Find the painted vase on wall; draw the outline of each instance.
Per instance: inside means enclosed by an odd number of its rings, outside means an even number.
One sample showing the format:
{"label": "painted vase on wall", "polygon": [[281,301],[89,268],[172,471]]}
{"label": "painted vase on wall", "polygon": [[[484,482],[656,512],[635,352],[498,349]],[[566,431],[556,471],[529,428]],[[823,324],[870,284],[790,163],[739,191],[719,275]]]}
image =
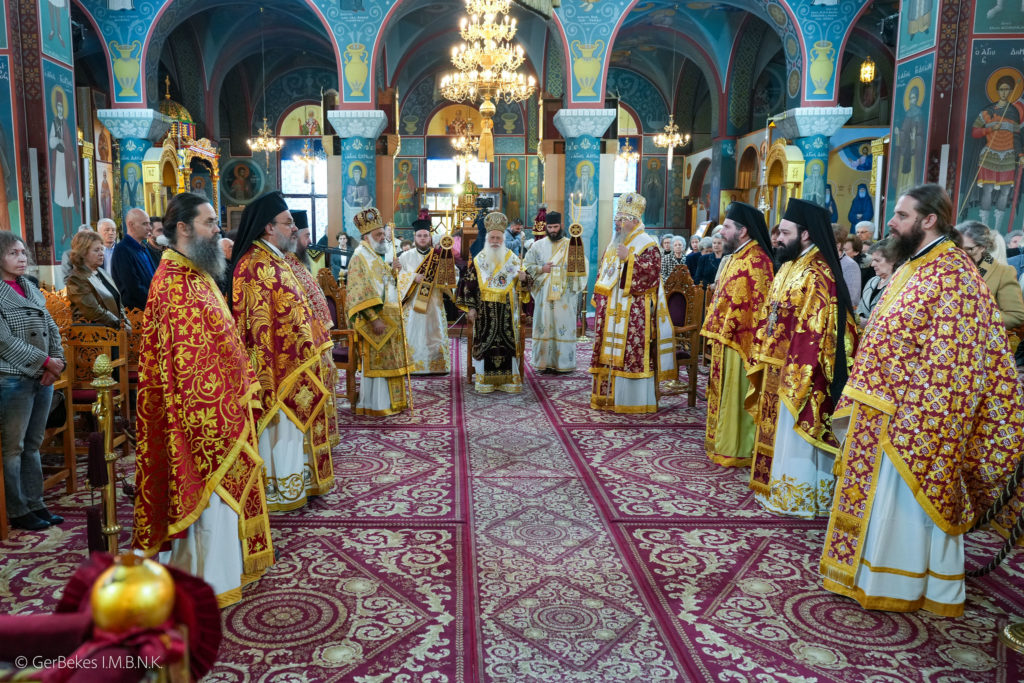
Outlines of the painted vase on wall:
{"label": "painted vase on wall", "polygon": [[573,58],[572,71],[579,86],[578,97],[597,97],[594,87],[601,75],[601,57],[605,44],[603,40],[598,40],[591,44],[584,45],[578,40],[574,40],[571,45],[571,51]]}
{"label": "painted vase on wall", "polygon": [[514,132],[518,118],[517,114],[510,112],[504,112],[501,116],[503,123],[503,127],[506,133],[510,134]]}
{"label": "painted vase on wall", "polygon": [[364,97],[363,89],[368,75],[368,57],[365,46],[359,43],[353,43],[348,45],[343,55],[345,79],[351,91],[351,97]]}
{"label": "painted vase on wall", "polygon": [[415,134],[419,117],[414,115],[408,115],[403,117],[403,121],[405,126],[405,132],[408,134]]}
{"label": "painted vase on wall", "polygon": [[112,51],[118,53],[113,60],[112,66],[115,78],[120,88],[119,98],[139,96],[135,89],[140,75],[140,65],[139,58],[141,54],[142,45],[139,40],[135,40],[131,44],[125,45],[120,44],[116,41],[111,41],[109,45]]}
{"label": "painted vase on wall", "polygon": [[830,41],[816,41],[811,50],[812,59],[809,68],[811,80],[814,86],[813,94],[827,94],[827,87],[831,81],[834,69],[834,63],[833,58],[835,51]]}

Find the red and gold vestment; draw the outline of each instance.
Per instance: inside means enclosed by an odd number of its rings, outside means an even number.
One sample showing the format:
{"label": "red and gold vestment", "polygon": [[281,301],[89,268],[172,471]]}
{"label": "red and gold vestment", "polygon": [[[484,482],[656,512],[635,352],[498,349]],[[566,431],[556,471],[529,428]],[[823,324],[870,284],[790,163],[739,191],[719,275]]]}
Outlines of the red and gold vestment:
{"label": "red and gold vestment", "polygon": [[[753,357],[756,333],[774,276],[772,259],[756,241],[750,240],[730,257],[724,267],[700,334],[713,342],[712,359],[707,390],[708,416],[705,442],[708,454],[718,465],[743,466],[749,464],[750,458],[727,457],[716,452],[716,434],[719,423],[719,411],[722,397],[723,353],[725,348],[733,349],[742,360],[745,371],[749,371],[755,365]],[[741,401],[741,397],[736,400],[737,406]]]}
{"label": "red and gold vestment", "polygon": [[[1013,471],[1024,446],[1024,396],[997,307],[975,265],[950,241],[944,241],[898,270],[867,324],[857,358],[833,419],[849,420],[849,428],[837,469],[836,491],[821,567],[823,576],[841,586],[851,587],[859,565],[877,483],[878,469],[883,458],[889,458],[929,518],[947,535],[964,534],[995,499]],[[1024,508],[1020,492],[997,520],[1004,529],[1010,527]]]}
{"label": "red and gold vestment", "polygon": [[288,262],[262,242],[258,240],[236,264],[233,280],[232,306],[239,331],[260,385],[258,425],[259,433],[281,415],[290,420],[305,436],[310,454],[311,480],[306,486],[307,495],[322,495],[331,489],[334,479],[331,457],[331,419],[333,384],[323,371],[324,353],[330,353],[331,343],[319,334],[320,323],[316,322],[305,293]]}
{"label": "red and gold vestment", "polygon": [[168,539],[182,533],[199,518],[214,493],[239,515],[239,531],[243,555],[244,582],[254,579],[274,561],[262,475],[263,460],[258,456],[256,425],[253,414],[259,388],[230,312],[214,281],[180,254],[168,248],[157,269],[142,324],[138,400],[138,431],[133,546],[153,556]]}
{"label": "red and gold vestment", "polygon": [[[753,414],[757,428],[755,440],[750,486],[756,492],[768,495],[779,410],[785,407],[794,418],[796,432],[812,446],[833,454],[837,454],[840,446],[832,431],[831,422],[834,405],[829,392],[834,373],[838,304],[835,280],[829,265],[813,245],[796,260],[784,264],[776,274],[757,329],[756,346],[752,354],[754,365],[748,372],[751,387],[746,400],[747,409]],[[847,312],[846,358],[852,358],[857,333],[851,312]]]}

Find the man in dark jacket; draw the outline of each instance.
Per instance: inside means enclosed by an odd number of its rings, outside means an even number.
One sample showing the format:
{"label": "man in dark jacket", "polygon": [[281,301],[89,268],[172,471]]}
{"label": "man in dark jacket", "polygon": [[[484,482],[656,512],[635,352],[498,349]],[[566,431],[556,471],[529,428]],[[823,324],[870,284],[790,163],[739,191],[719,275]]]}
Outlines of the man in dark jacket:
{"label": "man in dark jacket", "polygon": [[125,238],[118,243],[114,250],[111,262],[112,277],[121,295],[123,305],[127,308],[144,309],[148,298],[150,284],[155,272],[155,268],[145,245],[151,230],[150,218],[144,210],[134,207],[127,213],[125,223]]}

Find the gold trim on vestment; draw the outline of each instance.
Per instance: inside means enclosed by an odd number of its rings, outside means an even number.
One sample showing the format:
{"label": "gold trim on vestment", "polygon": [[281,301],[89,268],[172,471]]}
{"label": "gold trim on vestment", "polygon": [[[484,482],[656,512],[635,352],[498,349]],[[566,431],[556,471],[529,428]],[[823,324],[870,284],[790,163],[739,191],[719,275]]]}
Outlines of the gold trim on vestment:
{"label": "gold trim on vestment", "polygon": [[846,587],[825,577],[823,587],[827,590],[850,598],[858,602],[863,608],[897,612],[913,612],[922,609],[944,617],[958,617],[964,614],[964,603],[952,604],[935,602],[923,596],[916,600],[906,600],[897,598],[878,596],[868,596],[858,587]]}

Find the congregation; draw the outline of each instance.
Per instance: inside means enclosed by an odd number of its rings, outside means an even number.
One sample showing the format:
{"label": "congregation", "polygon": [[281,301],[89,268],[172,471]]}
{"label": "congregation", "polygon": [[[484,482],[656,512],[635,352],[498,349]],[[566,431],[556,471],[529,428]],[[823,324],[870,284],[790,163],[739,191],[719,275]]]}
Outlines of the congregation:
{"label": "congregation", "polygon": [[[658,412],[662,383],[678,376],[677,327],[666,294],[666,281],[678,276],[710,288],[700,333],[710,347],[705,446],[708,458],[719,467],[749,467],[749,486],[763,508],[779,515],[829,519],[820,565],[823,587],[874,609],[960,615],[965,602],[964,533],[990,508],[996,529],[1009,531],[1024,507],[1020,492],[993,508],[1015,473],[1024,440],[1024,399],[1007,330],[1024,323],[1024,298],[1015,272],[999,236],[977,220],[954,226],[951,198],[938,185],[921,185],[901,194],[883,241],[869,222],[842,229],[818,204],[792,197],[779,224],[770,231],[761,210],[732,201],[721,224],[691,238],[667,236],[659,243],[642,222],[648,200],[636,192],[619,197],[610,242],[594,269],[590,407],[627,415]],[[414,240],[402,250],[376,207],[365,207],[353,219],[362,240],[337,271],[347,291],[346,311],[333,311],[311,269],[306,213],[290,209],[281,192],[269,192],[249,203],[228,246],[209,199],[189,192],[174,196],[161,220],[132,208],[121,240],[111,245],[113,222],[75,233],[68,255],[67,290],[75,321],[128,329],[127,308],[142,308],[136,425],[121,425],[137,445],[132,546],[208,581],[222,606],[233,604],[273,564],[272,513],[297,510],[336,485],[330,451],[340,442],[332,327],[351,328],[361,381],[352,413],[384,420],[415,407],[411,376],[452,372],[450,329],[461,323],[468,338],[472,387],[478,394],[521,392],[526,362],[540,373],[576,373],[578,325],[589,269],[575,224],[566,226],[559,211],[545,212],[530,243],[502,212],[485,213],[480,250],[460,265],[459,248],[424,212],[411,225]],[[65,367],[59,332],[28,272],[27,247],[16,235],[0,232],[0,379],[8,412],[2,427],[6,505],[13,526],[35,532],[64,522],[43,504],[39,448],[55,382]],[[529,360],[524,356],[524,333],[533,338]],[[448,322],[452,303],[461,318]]]}

